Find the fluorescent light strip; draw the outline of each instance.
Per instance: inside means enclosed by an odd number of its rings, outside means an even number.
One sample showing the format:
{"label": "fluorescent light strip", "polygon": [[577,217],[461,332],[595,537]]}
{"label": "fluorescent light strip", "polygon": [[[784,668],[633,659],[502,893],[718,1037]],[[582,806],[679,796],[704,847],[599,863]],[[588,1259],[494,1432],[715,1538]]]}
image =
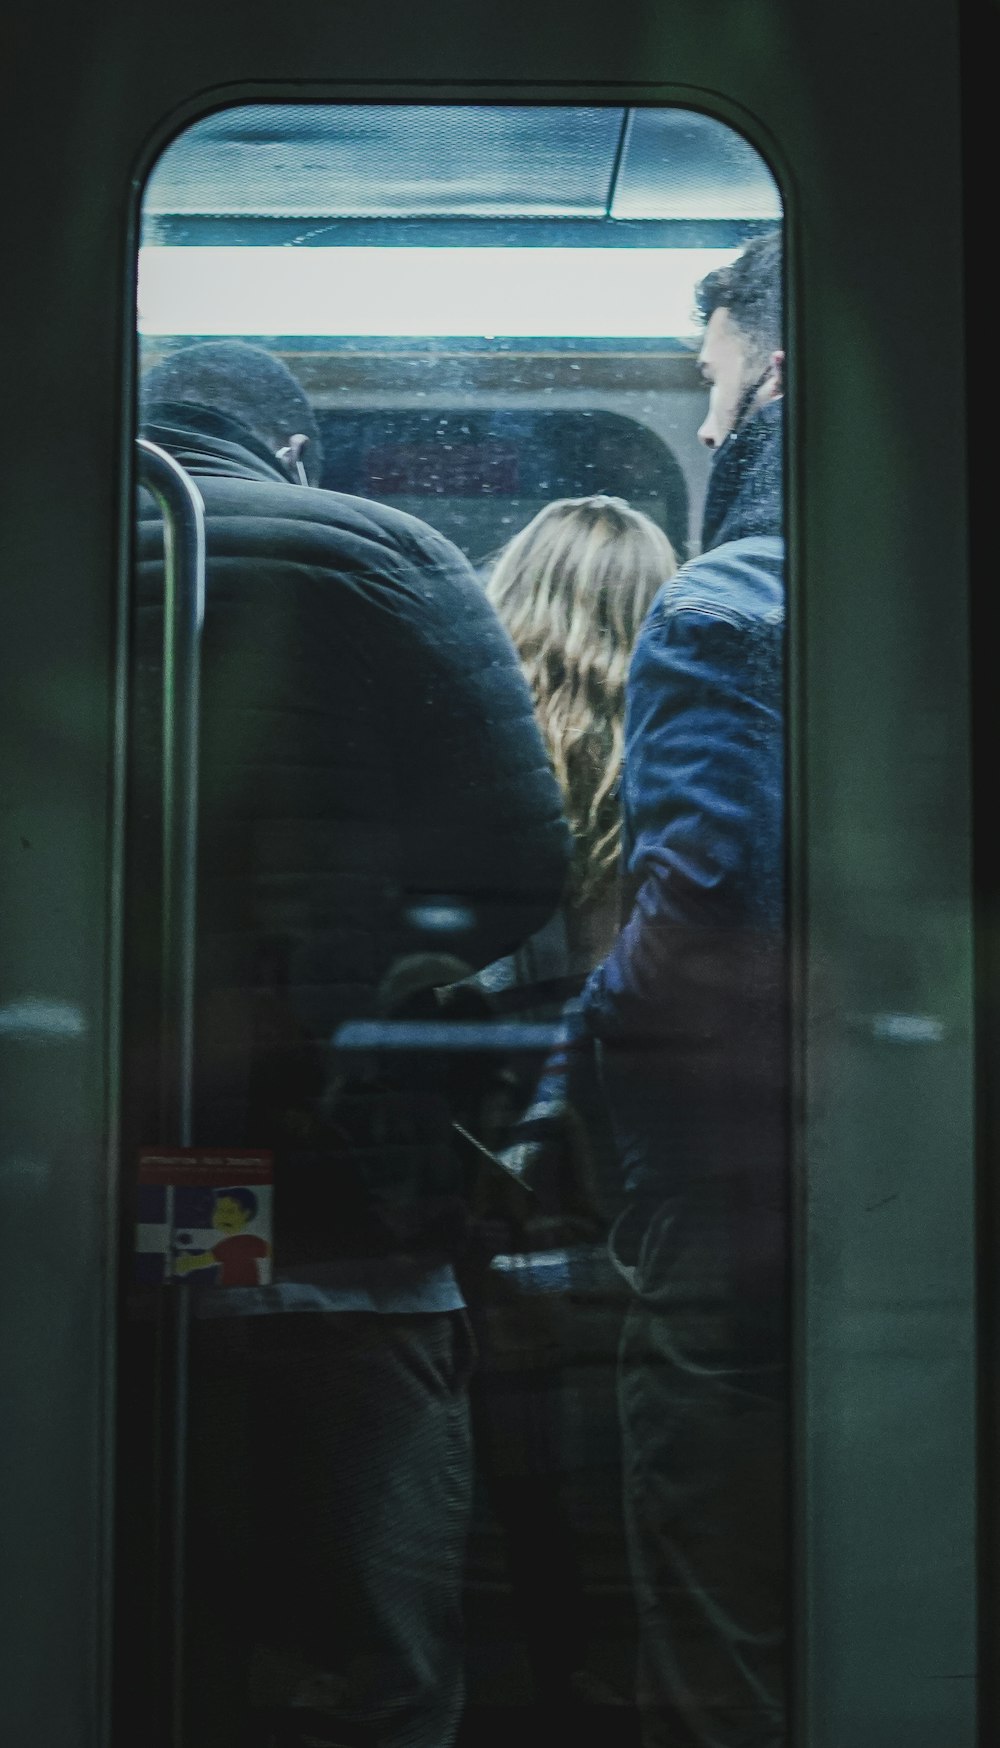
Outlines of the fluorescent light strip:
{"label": "fluorescent light strip", "polygon": [[139,252],[139,331],[145,335],[239,335],[601,337],[687,337],[695,334],[694,288],[699,278],[734,259],[739,249],[328,247],[148,247]]}

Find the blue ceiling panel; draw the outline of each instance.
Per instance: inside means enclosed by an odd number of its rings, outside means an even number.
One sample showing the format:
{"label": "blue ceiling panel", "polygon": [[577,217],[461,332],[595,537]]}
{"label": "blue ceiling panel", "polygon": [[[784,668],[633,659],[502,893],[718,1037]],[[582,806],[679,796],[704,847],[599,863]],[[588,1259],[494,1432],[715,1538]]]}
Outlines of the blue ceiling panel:
{"label": "blue ceiling panel", "polygon": [[777,184],[761,156],[744,138],[722,122],[688,109],[642,108],[631,111],[610,213],[611,218],[625,220],[778,220],[783,206]]}
{"label": "blue ceiling panel", "polygon": [[356,218],[473,217],[602,217],[606,214],[625,113],[622,109],[587,107],[253,105],[221,111],[192,126],[166,149],[147,184],[145,214]]}
{"label": "blue ceiling panel", "polygon": [[166,149],[146,186],[145,217],[204,225],[213,220],[277,225],[304,220],[333,224],[383,221],[613,221],[755,225],[779,218],[782,204],[775,180],[755,149],[724,123],[693,111],[676,108],[521,107],[499,106],[284,105],[243,106],[218,112],[191,126]]}

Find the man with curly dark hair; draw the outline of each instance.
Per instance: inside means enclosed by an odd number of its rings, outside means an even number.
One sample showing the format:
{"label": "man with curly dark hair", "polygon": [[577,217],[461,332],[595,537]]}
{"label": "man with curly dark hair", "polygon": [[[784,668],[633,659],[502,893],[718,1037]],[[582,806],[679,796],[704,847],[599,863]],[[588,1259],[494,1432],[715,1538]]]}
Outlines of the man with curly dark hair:
{"label": "man with curly dark hair", "polygon": [[784,631],[782,247],[776,232],[753,240],[733,263],[702,280],[697,301],[705,325],[699,360],[710,403],[698,436],[714,452],[699,555],[660,590],[640,634],[629,677],[622,786],[625,925],[584,992],[585,1023],[600,1042],[627,1204],[612,1234],[613,1255],[631,1287],[619,1376],[627,1525],[640,1632],[639,1699],[645,1748],[778,1748],[786,1741],[783,1688],[786,1371],[786,1121],[784,803]]}
{"label": "man with curly dark hair", "polygon": [[699,356],[701,375],[710,390],[709,411],[697,434],[714,451],[757,410],[781,395],[783,362],[782,255],[780,234],[773,231],[750,242],[734,262],[705,276],[696,289],[697,310],[705,328]]}

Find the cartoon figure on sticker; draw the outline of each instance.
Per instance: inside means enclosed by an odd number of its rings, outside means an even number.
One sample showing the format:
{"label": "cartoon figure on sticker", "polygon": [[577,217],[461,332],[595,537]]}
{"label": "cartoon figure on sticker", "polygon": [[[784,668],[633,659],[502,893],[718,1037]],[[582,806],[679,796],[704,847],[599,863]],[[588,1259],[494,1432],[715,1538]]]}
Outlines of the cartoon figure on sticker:
{"label": "cartoon figure on sticker", "polygon": [[188,1274],[197,1270],[218,1267],[220,1271],[218,1283],[222,1287],[254,1286],[267,1283],[270,1279],[271,1244],[261,1235],[246,1230],[256,1218],[258,1211],[258,1198],[254,1191],[242,1186],[218,1189],[215,1193],[211,1225],[221,1236],[211,1249],[177,1256],[174,1265],[175,1274]]}

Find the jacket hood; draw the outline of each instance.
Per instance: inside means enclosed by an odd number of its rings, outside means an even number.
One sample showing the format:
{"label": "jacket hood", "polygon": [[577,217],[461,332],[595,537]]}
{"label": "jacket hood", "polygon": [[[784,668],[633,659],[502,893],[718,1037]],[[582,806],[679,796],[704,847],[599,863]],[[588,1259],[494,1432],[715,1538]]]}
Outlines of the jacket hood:
{"label": "jacket hood", "polygon": [[261,440],[242,422],[215,409],[194,402],[152,401],[145,409],[139,434],[165,449],[192,474],[255,479],[291,483],[291,476]]}
{"label": "jacket hood", "polygon": [[702,524],[702,552],[727,542],[751,536],[783,535],[783,400],[779,399],[761,408],[734,431],[717,451],[712,465]]}

